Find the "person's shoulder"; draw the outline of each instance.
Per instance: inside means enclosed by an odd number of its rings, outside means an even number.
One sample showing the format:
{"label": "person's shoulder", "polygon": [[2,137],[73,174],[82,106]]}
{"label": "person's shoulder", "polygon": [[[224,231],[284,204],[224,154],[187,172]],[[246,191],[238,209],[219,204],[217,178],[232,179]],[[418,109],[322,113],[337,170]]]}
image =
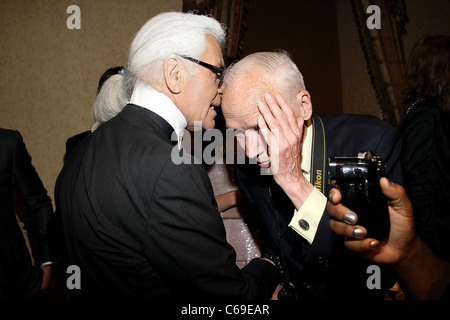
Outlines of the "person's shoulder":
{"label": "person's shoulder", "polygon": [[317,114],[323,121],[325,126],[334,129],[341,127],[345,127],[350,129],[371,130],[383,130],[395,129],[394,127],[381,119],[373,115],[363,114],[359,114],[348,113],[344,114]]}
{"label": "person's shoulder", "polygon": [[23,141],[23,138],[20,132],[17,130],[6,129],[0,128],[0,144],[3,150],[10,150],[16,148],[18,144],[22,141]]}
{"label": "person's shoulder", "polygon": [[420,130],[427,127],[434,127],[439,121],[441,111],[436,101],[432,98],[420,98],[405,103],[405,105],[399,127],[402,132],[405,133],[406,128],[414,127]]}
{"label": "person's shoulder", "polygon": [[165,166],[171,171],[178,172],[184,171],[185,172],[195,172],[203,174],[207,172],[206,171],[202,163],[194,157],[191,153],[187,151],[182,148],[179,148],[177,144],[170,149],[170,154],[166,154],[167,162]]}
{"label": "person's shoulder", "polygon": [[417,99],[414,101],[409,102],[411,103],[406,104],[405,109],[404,116],[407,117],[414,117],[418,115],[429,116],[433,117],[438,115],[439,113],[439,106],[436,101],[435,99],[428,97],[427,98]]}
{"label": "person's shoulder", "polygon": [[91,134],[91,131],[87,131],[76,134],[70,137],[66,140],[66,145],[69,144],[75,144],[77,143],[85,137]]}
{"label": "person's shoulder", "polygon": [[4,139],[21,139],[22,137],[21,133],[17,130],[8,129],[2,128],[0,128],[0,137],[2,137]]}
{"label": "person's shoulder", "polygon": [[136,167],[137,171],[160,171],[167,162],[171,162],[177,153],[175,147],[163,140],[159,137],[148,132],[135,132],[129,136],[129,139],[125,139],[120,142],[123,147],[122,151],[127,154],[121,157],[132,167]]}
{"label": "person's shoulder", "polygon": [[151,169],[149,173],[152,176],[156,175],[157,180],[154,181],[160,186],[163,185],[169,185],[181,191],[196,194],[200,192],[204,195],[209,195],[209,188],[212,188],[210,180],[203,164],[199,163],[195,159],[191,154],[187,153],[175,146],[172,151],[169,157],[167,156],[160,158],[160,162]]}

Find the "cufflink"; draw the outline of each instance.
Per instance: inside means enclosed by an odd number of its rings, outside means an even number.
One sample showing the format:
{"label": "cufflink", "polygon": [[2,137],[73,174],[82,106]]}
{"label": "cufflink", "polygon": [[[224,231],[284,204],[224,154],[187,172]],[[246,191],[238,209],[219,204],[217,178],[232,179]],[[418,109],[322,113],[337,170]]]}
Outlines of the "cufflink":
{"label": "cufflink", "polygon": [[299,223],[300,228],[305,231],[308,231],[309,229],[309,224],[306,220],[302,219],[300,219],[298,223]]}

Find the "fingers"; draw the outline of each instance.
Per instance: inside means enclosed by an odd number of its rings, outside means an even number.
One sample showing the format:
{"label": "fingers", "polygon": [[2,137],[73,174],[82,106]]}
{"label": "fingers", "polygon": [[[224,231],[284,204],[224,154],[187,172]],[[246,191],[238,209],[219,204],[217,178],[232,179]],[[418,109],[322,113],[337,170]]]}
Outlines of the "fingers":
{"label": "fingers", "polygon": [[277,115],[282,115],[282,119],[285,119],[289,125],[289,128],[298,136],[302,133],[299,130],[299,128],[297,124],[297,120],[294,113],[292,109],[287,103],[285,99],[279,94],[277,94],[274,101],[273,97],[269,94],[265,94],[265,100],[267,104],[271,107],[271,111],[274,107],[276,111],[278,111],[280,107],[282,112]]}
{"label": "fingers", "polygon": [[379,241],[372,238],[366,238],[367,234],[367,230],[363,227],[356,224],[357,220],[357,216],[355,213],[339,203],[341,197],[340,192],[336,189],[332,189],[330,192],[331,198],[327,205],[327,210],[331,218],[329,224],[331,230],[338,235],[342,236],[346,239],[345,244],[346,248],[358,254],[363,254],[371,251],[380,245]]}
{"label": "fingers", "polygon": [[378,247],[380,243],[378,240],[371,238],[366,238],[367,234],[367,231],[364,227],[356,225],[352,222],[348,221],[345,217],[343,222],[331,219],[329,223],[331,230],[335,233],[342,236],[346,239],[345,243],[345,247],[353,252],[361,254],[369,252]]}
{"label": "fingers", "polygon": [[337,234],[341,236],[343,236],[347,238],[362,239],[366,237],[367,233],[366,229],[360,226],[350,225],[348,223],[344,223],[336,220],[331,219],[329,225],[330,223],[330,229]]}
{"label": "fingers", "polygon": [[414,223],[412,206],[403,187],[397,184],[391,182],[386,178],[380,178],[380,185],[383,192],[389,199],[389,207],[391,226],[389,237],[381,242],[372,238],[366,238],[367,234],[366,228],[356,225],[357,219],[357,215],[353,212],[341,204],[341,195],[338,189],[331,189],[329,196],[329,200],[327,204],[327,211],[331,218],[329,223],[330,228],[333,232],[346,238],[345,245],[347,249],[364,257],[372,261],[376,259],[385,261],[389,258],[392,262],[392,252],[403,252],[407,245],[414,240]]}
{"label": "fingers", "polygon": [[283,113],[283,109],[281,105],[279,105],[278,101],[270,94],[269,93],[265,93],[264,98],[264,100],[259,101],[258,106],[260,110],[260,112],[269,115],[273,116],[272,117],[268,117],[269,122],[270,120],[269,126],[270,128],[270,123],[271,123],[275,122],[272,120],[276,120],[278,123],[287,125],[288,124],[286,119]]}
{"label": "fingers", "polygon": [[45,265],[40,267],[43,272],[43,279],[41,285],[41,290],[46,290],[50,281],[52,272],[51,266],[49,265]]}
{"label": "fingers", "polygon": [[268,126],[267,128],[266,122],[263,116],[260,114],[257,119],[258,129],[259,127],[260,132],[265,140],[266,142],[271,139],[268,139],[269,131],[270,133]]}
{"label": "fingers", "polygon": [[285,136],[289,141],[290,143],[294,143],[301,139],[302,131],[302,126],[299,125],[291,107],[287,104],[284,98],[279,94],[275,98],[267,92],[264,96],[264,101],[258,101],[258,108],[269,129],[276,134],[275,130],[282,130]]}
{"label": "fingers", "polygon": [[330,192],[329,196],[329,200],[330,200],[327,204],[327,211],[331,218],[329,224],[332,231],[337,234],[343,236],[347,238],[360,239],[364,239],[367,235],[367,231],[364,227],[356,225],[358,218],[356,214],[352,211],[343,205],[339,203],[341,200],[341,195],[338,189],[333,188]]}
{"label": "fingers", "polygon": [[333,205],[330,201],[327,205],[327,210],[331,218],[329,224],[331,230],[335,233],[339,235],[347,238],[362,239],[367,236],[367,231],[364,227],[356,225],[357,219],[357,215],[352,211],[340,204]]}
{"label": "fingers", "polygon": [[[244,134],[245,140],[245,144],[246,150],[253,150],[253,148],[250,148],[256,146],[257,148],[264,147],[263,145],[259,145],[259,136],[257,131],[253,129],[247,129]],[[267,132],[268,131],[267,128],[263,129],[263,130]],[[258,118],[258,124],[260,123],[259,116]],[[263,125],[262,121],[261,124],[262,125]],[[267,138],[264,136],[263,134],[264,138]],[[261,128],[260,131],[262,131]],[[263,142],[265,141],[260,141]]]}
{"label": "fingers", "polygon": [[282,288],[283,287],[279,284],[276,288],[272,295],[271,299],[269,300],[278,300],[278,294],[279,292]]}
{"label": "fingers", "polygon": [[339,190],[335,188],[334,188],[330,190],[329,197],[330,202],[333,202],[331,203],[336,204],[340,202],[342,198]]}
{"label": "fingers", "polygon": [[258,109],[264,120],[267,124],[268,128],[272,131],[275,129],[278,129],[277,120],[276,122],[275,116],[277,111],[276,108],[272,108],[274,109],[272,114],[272,111],[266,103],[262,100],[260,100],[257,105]]}
{"label": "fingers", "polygon": [[380,245],[379,241],[375,239],[371,238],[365,238],[367,239],[357,240],[353,240],[345,241],[345,247],[349,250],[353,251],[355,253],[362,254],[367,253],[372,251]]}
{"label": "fingers", "polygon": [[333,188],[330,192],[329,197],[330,201],[327,205],[327,209],[331,217],[339,221],[352,225],[356,223],[358,219],[356,213],[355,213],[346,207],[338,203],[341,201],[341,195],[338,189]]}
{"label": "fingers", "polygon": [[275,129],[276,123],[275,125],[275,120],[272,115],[272,114],[266,105],[261,101],[258,102],[258,107],[260,114],[257,119],[258,129],[259,127],[259,132],[262,136],[264,140],[267,145],[269,154],[272,154],[272,141],[271,137],[275,132],[278,133],[278,129],[279,128]]}

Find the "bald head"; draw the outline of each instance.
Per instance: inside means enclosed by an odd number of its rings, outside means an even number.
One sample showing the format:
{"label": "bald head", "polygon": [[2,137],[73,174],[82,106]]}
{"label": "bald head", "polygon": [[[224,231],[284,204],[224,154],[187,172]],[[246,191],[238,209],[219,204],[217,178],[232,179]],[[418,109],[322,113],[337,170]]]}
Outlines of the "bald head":
{"label": "bald head", "polygon": [[302,75],[295,64],[286,52],[282,51],[279,52],[260,52],[249,55],[231,66],[230,66],[225,74],[223,89],[222,109],[227,125],[232,128],[241,129],[245,130],[256,125],[256,120],[258,115],[257,102],[263,99],[264,93],[271,93],[273,96],[281,94],[297,115],[300,107],[299,92],[306,92],[306,90]]}
{"label": "bald head", "polygon": [[289,92],[291,90],[306,90],[302,75],[293,61],[292,61],[287,52],[283,51],[279,51],[277,52],[259,52],[251,54],[230,66],[227,71],[224,81],[226,83],[232,83],[241,77],[249,73],[252,73],[261,75],[260,82],[266,82],[268,86],[274,87],[277,89]]}

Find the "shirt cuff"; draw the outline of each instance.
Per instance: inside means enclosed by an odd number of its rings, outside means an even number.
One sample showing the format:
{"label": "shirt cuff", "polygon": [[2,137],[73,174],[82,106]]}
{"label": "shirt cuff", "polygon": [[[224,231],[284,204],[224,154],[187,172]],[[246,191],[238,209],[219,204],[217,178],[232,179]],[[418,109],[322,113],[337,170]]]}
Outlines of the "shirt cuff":
{"label": "shirt cuff", "polygon": [[294,215],[289,225],[289,226],[304,238],[311,244],[313,241],[315,236],[321,219],[326,207],[327,199],[315,186],[311,193],[303,204],[300,209],[294,211]]}

